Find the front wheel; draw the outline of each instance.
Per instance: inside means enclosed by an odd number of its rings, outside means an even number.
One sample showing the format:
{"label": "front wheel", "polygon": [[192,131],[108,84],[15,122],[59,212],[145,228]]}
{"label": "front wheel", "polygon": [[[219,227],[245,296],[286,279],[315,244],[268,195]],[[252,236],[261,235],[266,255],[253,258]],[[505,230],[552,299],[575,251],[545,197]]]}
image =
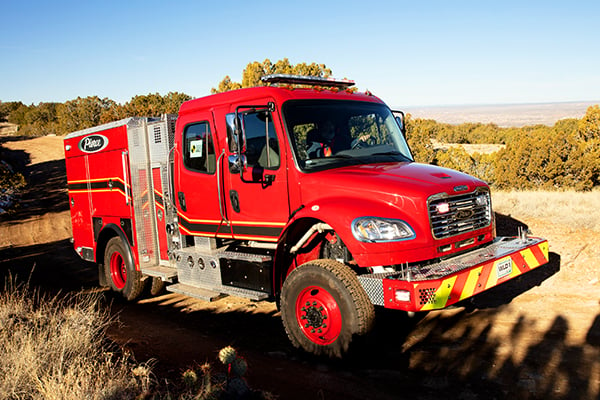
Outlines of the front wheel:
{"label": "front wheel", "polygon": [[364,335],[370,331],[374,320],[374,308],[366,293],[360,284],[354,272],[348,267],[334,260],[321,259],[309,262],[292,271],[284,282],[281,298],[281,310],[283,323],[289,338],[294,346],[315,354],[323,354],[333,357],[340,357],[347,351],[354,335]]}
{"label": "front wheel", "polygon": [[120,237],[113,237],[108,241],[104,258],[106,279],[112,290],[119,292],[128,300],[134,300],[139,297],[143,289],[143,284],[140,271],[136,270],[129,250],[123,242]]}

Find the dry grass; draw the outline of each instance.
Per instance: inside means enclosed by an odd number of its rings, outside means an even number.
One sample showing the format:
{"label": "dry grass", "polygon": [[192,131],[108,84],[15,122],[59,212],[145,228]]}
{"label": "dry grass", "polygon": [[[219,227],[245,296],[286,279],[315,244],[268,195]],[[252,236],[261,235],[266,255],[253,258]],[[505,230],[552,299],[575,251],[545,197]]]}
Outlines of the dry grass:
{"label": "dry grass", "polygon": [[98,296],[80,294],[64,299],[46,299],[23,287],[16,287],[9,282],[0,296],[0,380],[0,399],[112,399],[135,398],[148,392],[150,368],[129,361],[113,346],[106,341],[105,331],[110,321],[107,311],[97,308]]}
{"label": "dry grass", "polygon": [[546,220],[575,229],[587,229],[600,232],[600,190],[589,192],[577,192],[573,191],[555,192],[540,191],[510,192],[493,192],[493,206],[495,211],[505,215],[509,215],[521,219],[533,218]]}

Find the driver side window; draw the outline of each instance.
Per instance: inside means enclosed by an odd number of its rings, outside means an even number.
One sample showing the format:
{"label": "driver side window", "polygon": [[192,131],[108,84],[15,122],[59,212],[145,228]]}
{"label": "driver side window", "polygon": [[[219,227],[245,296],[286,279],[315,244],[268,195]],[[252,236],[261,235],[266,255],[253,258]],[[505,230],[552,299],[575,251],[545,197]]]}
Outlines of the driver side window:
{"label": "driver side window", "polygon": [[216,160],[213,141],[210,129],[209,122],[200,122],[186,126],[184,132],[184,164],[187,169],[198,172],[208,173],[213,174],[216,169]]}
{"label": "driver side window", "polygon": [[[271,113],[263,110],[258,112],[242,113],[238,114],[245,133],[246,140],[245,147],[245,154],[247,158],[247,165],[251,168],[257,166],[267,169],[275,170],[279,168],[280,164],[280,152],[279,145]],[[228,130],[228,136],[230,151],[234,151],[235,146],[232,133],[233,121],[236,115],[232,113],[226,115]]]}

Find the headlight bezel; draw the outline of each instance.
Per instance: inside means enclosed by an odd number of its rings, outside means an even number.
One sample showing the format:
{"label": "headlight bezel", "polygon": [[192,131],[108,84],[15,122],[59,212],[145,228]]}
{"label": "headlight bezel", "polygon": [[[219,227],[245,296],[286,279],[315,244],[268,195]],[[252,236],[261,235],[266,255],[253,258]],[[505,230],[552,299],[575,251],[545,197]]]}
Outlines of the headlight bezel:
{"label": "headlight bezel", "polygon": [[[408,222],[400,219],[376,217],[371,216],[357,217],[352,221],[351,228],[354,238],[359,241],[365,243],[385,243],[398,242],[415,239],[416,235],[415,231]],[[400,235],[390,236],[393,232],[382,233],[381,228],[387,224],[388,227],[396,227]],[[375,230],[370,230],[370,232],[380,235],[378,237],[370,237],[367,231],[365,224],[370,222],[375,225]]]}

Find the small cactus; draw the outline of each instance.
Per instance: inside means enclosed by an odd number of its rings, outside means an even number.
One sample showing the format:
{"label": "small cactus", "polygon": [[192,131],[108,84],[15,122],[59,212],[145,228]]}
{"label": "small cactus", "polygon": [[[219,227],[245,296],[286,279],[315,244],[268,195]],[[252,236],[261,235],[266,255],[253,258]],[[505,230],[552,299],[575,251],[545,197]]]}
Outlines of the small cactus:
{"label": "small cactus", "polygon": [[211,367],[209,363],[206,363],[202,365],[200,369],[202,373],[202,387],[204,392],[207,393],[211,393],[213,392],[212,383],[212,378]]}
{"label": "small cactus", "polygon": [[219,358],[222,363],[226,365],[228,365],[232,363],[236,360],[237,356],[237,352],[236,351],[233,347],[229,346],[226,347],[220,350],[219,354]]}
{"label": "small cactus", "polygon": [[190,389],[194,389],[197,385],[198,379],[197,375],[195,371],[191,369],[187,369],[182,375],[182,379],[184,384],[186,388]]}

